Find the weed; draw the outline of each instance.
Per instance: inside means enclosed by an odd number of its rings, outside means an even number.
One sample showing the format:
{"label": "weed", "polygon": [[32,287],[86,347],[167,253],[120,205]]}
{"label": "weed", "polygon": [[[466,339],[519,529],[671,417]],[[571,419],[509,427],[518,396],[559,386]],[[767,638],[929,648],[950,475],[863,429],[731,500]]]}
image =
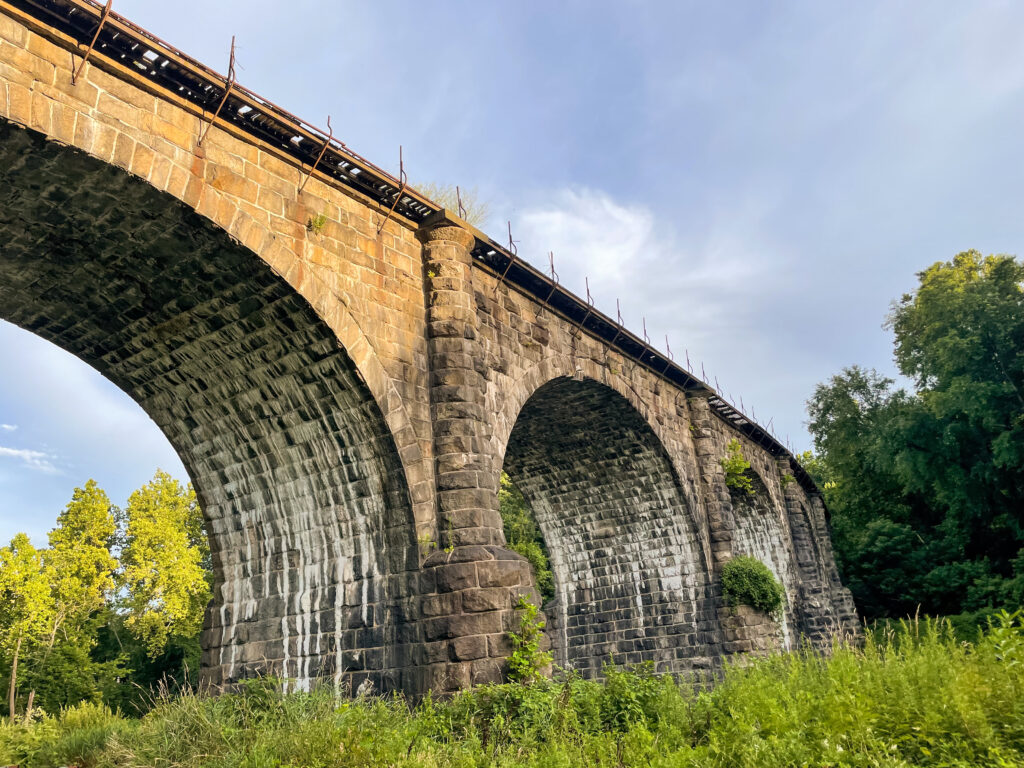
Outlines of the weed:
{"label": "weed", "polygon": [[320,213],[310,218],[307,223],[307,231],[319,235],[322,231],[328,220],[326,214]]}
{"label": "weed", "polygon": [[519,631],[510,633],[513,651],[508,660],[510,681],[523,683],[533,683],[543,678],[543,672],[552,663],[552,654],[540,650],[540,644],[546,623],[536,606],[521,595],[516,607],[521,613]]}

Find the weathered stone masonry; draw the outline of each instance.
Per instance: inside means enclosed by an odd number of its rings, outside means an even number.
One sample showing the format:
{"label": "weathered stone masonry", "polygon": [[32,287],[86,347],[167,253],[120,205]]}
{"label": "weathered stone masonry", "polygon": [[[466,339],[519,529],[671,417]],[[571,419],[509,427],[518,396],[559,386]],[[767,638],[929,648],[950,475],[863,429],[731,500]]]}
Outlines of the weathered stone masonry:
{"label": "weathered stone masonry", "polygon": [[[722,655],[809,643],[820,647],[855,623],[852,604],[836,573],[822,501],[789,456],[739,430],[708,405],[707,387],[680,386],[476,257],[483,235],[443,210],[420,216],[381,203],[366,184],[343,183],[317,170],[298,192],[310,169],[284,147],[219,118],[199,147],[196,142],[211,116],[178,90],[164,88],[99,46],[72,85],[84,43],[22,2],[0,1],[0,316],[58,344],[97,368],[132,396],[164,431],[188,468],[207,518],[217,576],[204,632],[204,675],[215,685],[271,670],[304,687],[318,679],[418,693],[501,679],[520,594],[537,598],[528,564],[506,548],[495,494],[504,468],[530,502],[551,550],[557,595],[548,607],[550,640],[558,662],[593,676],[612,656],[618,664],[652,660],[662,672],[714,668]],[[722,605],[717,569],[737,553],[753,554],[768,564],[786,587],[787,607],[782,621]],[[718,461],[733,438],[741,439],[757,492],[752,499],[731,494]],[[84,0],[59,0],[57,6],[99,16]],[[155,59],[193,65],[145,40]],[[380,173],[353,156],[349,176]],[[122,40],[136,33],[112,16]]]}

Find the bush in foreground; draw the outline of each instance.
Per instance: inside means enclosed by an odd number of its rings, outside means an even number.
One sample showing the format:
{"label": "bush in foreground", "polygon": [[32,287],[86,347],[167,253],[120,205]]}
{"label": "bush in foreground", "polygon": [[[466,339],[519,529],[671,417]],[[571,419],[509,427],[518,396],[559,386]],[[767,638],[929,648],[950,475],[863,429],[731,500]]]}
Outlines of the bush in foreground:
{"label": "bush in foreground", "polygon": [[864,648],[836,648],[830,657],[802,654],[777,655],[745,667],[729,667],[713,690],[653,675],[649,668],[608,672],[605,682],[584,681],[576,677],[533,684],[485,686],[444,701],[425,700],[411,710],[401,699],[339,700],[328,690],[283,695],[274,680],[252,681],[236,694],[210,698],[190,694],[163,701],[141,720],[128,720],[98,705],[83,705],[29,725],[0,726],[0,763],[34,768],[64,765],[247,768],[315,766],[580,766],[1012,766],[1024,764],[1024,628],[1020,614],[1000,615],[975,644],[956,641],[947,623],[915,622],[867,638]]}

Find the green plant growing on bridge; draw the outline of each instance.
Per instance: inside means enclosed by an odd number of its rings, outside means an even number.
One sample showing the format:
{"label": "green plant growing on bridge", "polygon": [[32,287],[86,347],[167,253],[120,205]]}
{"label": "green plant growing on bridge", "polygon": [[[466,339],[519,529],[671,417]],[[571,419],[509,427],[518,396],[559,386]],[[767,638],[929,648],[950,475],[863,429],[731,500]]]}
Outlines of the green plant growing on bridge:
{"label": "green plant growing on bridge", "polygon": [[519,632],[510,632],[513,650],[508,660],[509,668],[509,679],[514,682],[529,684],[541,680],[544,676],[543,671],[552,663],[552,654],[539,649],[546,622],[540,615],[539,608],[521,595],[515,608],[521,611]]}
{"label": "green plant growing on bridge", "polygon": [[438,546],[437,542],[431,534],[427,532],[424,532],[417,537],[417,542],[420,549],[420,553],[422,557],[426,557],[428,555]]}
{"label": "green plant growing on bridge", "polygon": [[723,595],[728,606],[747,605],[770,615],[779,615],[785,602],[785,590],[765,564],[751,556],[742,555],[733,558],[724,565],[722,571],[722,579]]}
{"label": "green plant growing on bridge", "polygon": [[726,447],[726,455],[717,461],[725,471],[725,484],[750,496],[754,496],[754,483],[747,474],[750,464],[743,455],[743,448],[737,439],[733,438]]}
{"label": "green plant growing on bridge", "polygon": [[[487,201],[481,199],[476,188],[461,189],[457,190],[455,185],[431,183],[416,183],[415,189],[454,214],[460,216],[468,223],[476,227],[482,227],[486,222],[489,212],[489,205]],[[464,214],[460,212],[459,205],[460,196]]]}
{"label": "green plant growing on bridge", "polygon": [[310,218],[307,224],[307,231],[319,235],[322,231],[328,220],[326,214],[320,213]]}

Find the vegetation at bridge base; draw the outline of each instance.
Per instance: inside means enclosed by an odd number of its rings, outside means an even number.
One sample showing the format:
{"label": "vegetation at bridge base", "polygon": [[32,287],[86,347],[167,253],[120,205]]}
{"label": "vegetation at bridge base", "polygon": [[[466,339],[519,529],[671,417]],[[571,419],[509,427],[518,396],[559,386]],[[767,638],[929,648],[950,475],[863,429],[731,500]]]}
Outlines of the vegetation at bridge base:
{"label": "vegetation at bridge base", "polygon": [[143,719],[128,719],[97,703],[84,703],[26,725],[0,725],[0,763],[32,768],[72,765],[94,768],[166,766],[224,768],[380,766],[728,766],[1014,766],[1024,764],[1024,631],[1020,616],[1001,615],[975,643],[959,643],[945,623],[905,623],[868,638],[862,648],[837,647],[831,656],[784,654],[729,668],[713,688],[654,674],[646,667],[623,672],[608,668],[604,682],[585,681],[571,675],[531,683],[482,686],[444,701],[426,699],[413,708],[401,699],[339,699],[327,688],[307,693],[283,694],[278,680],[252,680],[236,693],[213,698],[192,693],[164,697]]}
{"label": "vegetation at bridge base", "polygon": [[1009,256],[984,256],[971,250],[920,272],[918,289],[895,303],[887,322],[894,335],[896,364],[911,383],[909,392],[876,371],[851,366],[817,388],[807,407],[816,454],[804,456],[804,463],[824,491],[831,518],[837,565],[861,612],[869,618],[903,616],[917,612],[955,616],[965,635],[995,609],[1024,605],[1024,264]]}
{"label": "vegetation at bridge base", "polygon": [[541,642],[546,622],[540,616],[540,610],[524,597],[520,597],[517,607],[520,613],[520,623],[518,631],[510,633],[513,651],[508,658],[508,679],[513,682],[528,684],[542,681],[549,672],[553,657],[551,653],[541,650]]}

